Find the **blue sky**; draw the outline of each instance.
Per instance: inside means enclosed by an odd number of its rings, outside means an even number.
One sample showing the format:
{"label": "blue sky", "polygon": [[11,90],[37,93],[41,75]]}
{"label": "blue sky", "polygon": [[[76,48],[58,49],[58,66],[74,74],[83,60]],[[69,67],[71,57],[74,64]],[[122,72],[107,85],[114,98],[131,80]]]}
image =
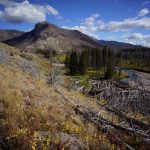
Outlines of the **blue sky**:
{"label": "blue sky", "polygon": [[110,40],[114,40],[132,43],[133,44],[138,44],[150,47],[150,15],[149,11],[150,7],[150,0],[0,0],[0,22],[1,20],[0,27],[2,29],[14,29],[28,31],[34,28],[35,23],[46,20],[59,26],[64,28],[71,29],[76,29],[84,33],[94,37],[98,39]]}

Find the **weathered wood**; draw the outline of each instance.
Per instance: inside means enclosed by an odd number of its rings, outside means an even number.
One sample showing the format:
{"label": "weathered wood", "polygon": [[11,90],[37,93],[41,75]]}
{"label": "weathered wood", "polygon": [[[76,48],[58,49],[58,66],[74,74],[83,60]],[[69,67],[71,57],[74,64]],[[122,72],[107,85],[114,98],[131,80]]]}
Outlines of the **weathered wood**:
{"label": "weathered wood", "polygon": [[[85,113],[82,111],[81,111],[79,107],[76,107],[75,110],[75,112],[80,114],[81,115],[85,118],[87,118],[85,119],[91,122],[99,128],[102,132],[111,134],[109,130],[106,126],[102,126],[101,124],[97,123],[97,120],[95,119],[90,118],[87,113]],[[130,150],[135,150],[135,149],[125,142],[119,138],[118,137],[114,137],[114,139],[117,139],[115,140],[121,142],[121,144],[126,146],[126,148],[128,148]]]}
{"label": "weathered wood", "polygon": [[148,141],[150,140],[150,135],[145,132],[146,131],[140,130],[136,130],[136,133],[135,130],[132,128],[126,128],[119,125],[115,124],[110,121],[109,121],[102,117],[97,115],[93,110],[89,109],[87,109],[85,110],[79,107],[76,107],[75,110],[77,112],[84,116],[86,119],[87,120],[91,121],[92,122],[97,126],[104,132],[109,131],[109,130],[112,126],[114,129],[122,131],[130,135],[133,135],[137,137],[141,137],[139,138],[143,137],[143,141],[148,144],[150,144]]}
{"label": "weathered wood", "polygon": [[[150,115],[150,106],[149,108],[150,102],[150,93],[147,92],[144,86],[139,83],[133,83],[136,85],[132,90],[131,88],[125,89],[118,88],[115,84],[116,82],[108,80],[104,81],[90,80],[89,83],[90,86],[84,90],[86,95],[96,98],[99,100],[104,99],[108,101],[111,106],[118,108],[130,108],[135,112],[139,112],[145,115]],[[73,88],[73,89],[78,91],[80,90],[77,90],[81,88],[80,84],[81,80],[78,82],[74,83]]]}
{"label": "weathered wood", "polygon": [[53,69],[49,76],[48,83],[49,84],[54,85],[56,77],[55,69]]}
{"label": "weathered wood", "polygon": [[140,127],[140,128],[144,128],[146,130],[150,130],[150,124],[147,124],[137,120],[134,118],[128,117],[122,112],[114,108],[110,108],[106,106],[105,109],[110,112],[114,113],[119,116],[126,119],[126,121],[130,123],[132,121],[133,124]]}

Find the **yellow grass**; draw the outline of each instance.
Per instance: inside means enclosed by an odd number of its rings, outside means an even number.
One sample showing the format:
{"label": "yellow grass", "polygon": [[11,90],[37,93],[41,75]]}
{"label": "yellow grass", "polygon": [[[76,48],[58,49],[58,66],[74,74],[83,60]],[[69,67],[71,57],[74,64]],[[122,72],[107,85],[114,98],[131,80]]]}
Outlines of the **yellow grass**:
{"label": "yellow grass", "polygon": [[[53,87],[47,84],[46,77],[51,68],[49,62],[45,59],[41,57],[41,58],[33,54],[21,52],[16,49],[3,44],[0,44],[8,53],[12,53],[8,64],[0,64],[0,116],[1,114],[0,123],[0,129],[5,137],[8,139],[8,148],[15,146],[16,149],[22,149],[22,145],[28,149],[36,149],[38,141],[37,137],[39,133],[44,131],[48,133],[50,137],[45,137],[41,143],[41,147],[48,149],[48,144],[45,143],[50,143],[57,147],[59,143],[60,144],[59,140],[55,143],[52,139],[58,132],[71,134],[69,136],[74,136],[83,142],[87,149],[91,145],[96,149],[104,146],[107,149],[111,149],[111,146],[108,140],[104,142],[99,141],[106,135],[99,132],[96,127],[89,123],[86,125],[85,121],[82,117],[75,113],[74,108],[73,110],[72,105],[80,104],[84,107],[91,108],[91,107],[95,109],[95,111],[99,111],[99,107],[93,99],[88,98],[82,94],[75,92],[70,92],[66,89],[62,87],[57,88],[60,92],[60,93]],[[31,59],[36,62],[37,62],[40,67],[40,71],[41,77],[36,79],[36,77],[22,71],[18,64],[21,59]],[[21,143],[21,147],[19,144]]]}

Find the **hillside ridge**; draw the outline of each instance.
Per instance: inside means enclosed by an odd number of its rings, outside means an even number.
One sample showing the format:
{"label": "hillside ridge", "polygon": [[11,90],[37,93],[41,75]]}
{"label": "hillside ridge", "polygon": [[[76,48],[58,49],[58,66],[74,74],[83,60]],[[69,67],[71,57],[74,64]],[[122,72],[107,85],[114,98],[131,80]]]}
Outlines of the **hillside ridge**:
{"label": "hillside ridge", "polygon": [[94,40],[88,36],[76,30],[70,30],[61,28],[53,24],[51,24],[47,22],[43,22],[36,24],[34,29],[32,31],[25,33],[22,35],[18,37],[8,40],[4,41],[4,43],[15,47],[30,51],[34,52],[38,49],[43,50],[50,50],[48,51],[54,50],[60,52],[62,52],[71,51],[72,49],[81,50],[88,48],[95,48],[100,47],[100,45],[98,41]]}

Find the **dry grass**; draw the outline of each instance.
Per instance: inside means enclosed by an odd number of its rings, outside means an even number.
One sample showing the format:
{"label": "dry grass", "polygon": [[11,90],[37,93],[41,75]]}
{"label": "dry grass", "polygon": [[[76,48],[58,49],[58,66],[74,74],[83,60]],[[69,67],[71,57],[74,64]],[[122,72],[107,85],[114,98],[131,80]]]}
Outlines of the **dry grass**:
{"label": "dry grass", "polygon": [[[84,142],[89,148],[90,143],[95,143],[91,139],[91,137],[94,141],[94,135],[97,130],[96,128],[94,129],[88,126],[88,127],[84,125],[84,121],[80,117],[76,115],[74,111],[70,106],[70,104],[65,101],[54,89],[46,84],[44,80],[39,80],[35,78],[16,69],[4,65],[0,67],[0,71],[1,73],[0,78],[2,79],[0,82],[0,91],[1,89],[0,97],[2,105],[2,109],[0,112],[6,111],[5,118],[1,119],[2,125],[1,130],[6,131],[5,135],[9,140],[10,143],[7,143],[8,147],[13,146],[24,140],[26,141],[26,148],[30,149],[34,149],[37,145],[38,141],[34,142],[34,134],[42,131],[49,132],[49,135],[57,134],[57,132],[65,132],[71,135],[76,137]],[[92,105],[93,102],[86,102],[86,98],[82,95],[78,95],[72,92],[71,94],[63,89],[64,94],[69,98],[73,97],[75,104],[80,100],[83,104]],[[60,145],[59,141],[58,143],[54,143],[55,146]],[[6,127],[9,127],[9,130],[6,130]]]}
{"label": "dry grass", "polygon": [[[84,119],[76,114],[74,110],[71,106],[71,104],[75,105],[78,104],[88,108],[91,107],[98,111],[99,111],[99,107],[94,100],[90,99],[83,95],[76,92],[68,92],[65,88],[61,87],[59,89],[63,96],[52,87],[46,84],[46,76],[50,69],[50,65],[48,61],[33,54],[30,54],[26,52],[21,52],[16,49],[0,43],[0,47],[2,47],[10,56],[10,60],[6,65],[5,63],[0,65],[0,130],[2,134],[2,139],[0,139],[4,144],[4,149],[26,149],[30,150],[41,149],[64,149],[67,145],[60,140],[62,139],[55,139],[55,136],[59,133],[67,133],[70,140],[72,137],[76,138],[83,143],[83,149],[112,149],[112,145],[106,137],[105,134],[99,133],[96,127],[89,123],[87,125]],[[40,70],[40,78],[36,78],[36,77],[26,72],[23,72],[19,65],[20,61],[23,59],[36,62],[39,66]],[[45,135],[43,137],[41,133]],[[65,96],[68,100],[66,101]]]}
{"label": "dry grass", "polygon": [[[18,128],[19,124],[23,118],[23,98],[22,94],[19,90],[15,90],[8,87],[9,88],[4,87],[1,83],[0,88],[0,115],[2,119],[1,122],[1,130],[4,132],[0,132],[4,134],[6,132],[7,132],[6,135],[8,135],[13,132],[14,132],[14,130]],[[3,130],[7,128],[7,130]]]}

